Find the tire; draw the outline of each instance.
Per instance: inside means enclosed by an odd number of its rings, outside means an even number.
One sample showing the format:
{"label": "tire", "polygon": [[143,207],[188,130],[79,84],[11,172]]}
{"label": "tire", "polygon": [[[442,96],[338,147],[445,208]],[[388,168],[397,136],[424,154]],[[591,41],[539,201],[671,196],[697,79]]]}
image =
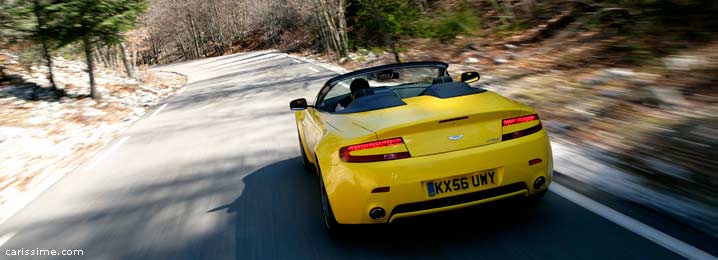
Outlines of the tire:
{"label": "tire", "polygon": [[319,177],[322,206],[322,214],[325,227],[330,236],[334,238],[340,238],[344,236],[346,232],[346,226],[341,224],[336,221],[333,211],[329,202],[328,198],[322,178],[321,172],[317,166],[317,173]]}
{"label": "tire", "polygon": [[301,152],[303,165],[306,170],[310,172],[314,172],[314,165],[309,161],[306,153],[304,147],[299,130],[297,128],[297,132],[298,138],[299,148]]}

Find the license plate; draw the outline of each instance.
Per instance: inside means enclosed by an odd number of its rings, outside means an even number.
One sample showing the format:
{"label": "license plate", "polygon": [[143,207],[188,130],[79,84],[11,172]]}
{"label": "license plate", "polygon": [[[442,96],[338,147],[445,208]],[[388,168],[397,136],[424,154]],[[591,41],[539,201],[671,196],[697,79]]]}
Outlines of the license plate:
{"label": "license plate", "polygon": [[465,191],[479,190],[488,187],[497,185],[498,181],[498,177],[495,170],[478,172],[465,175],[430,181],[425,182],[425,186],[429,197],[436,197],[455,193]]}

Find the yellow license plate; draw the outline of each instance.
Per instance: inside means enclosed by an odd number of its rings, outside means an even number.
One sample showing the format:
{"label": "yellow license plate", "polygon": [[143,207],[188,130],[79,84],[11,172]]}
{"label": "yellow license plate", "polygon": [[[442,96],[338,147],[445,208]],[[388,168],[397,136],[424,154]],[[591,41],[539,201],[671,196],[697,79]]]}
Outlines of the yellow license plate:
{"label": "yellow license plate", "polygon": [[499,182],[499,177],[495,170],[491,170],[489,171],[477,172],[469,174],[425,182],[425,186],[427,191],[427,195],[431,198],[444,196],[457,193],[462,193],[465,191],[481,190],[487,187],[496,186]]}

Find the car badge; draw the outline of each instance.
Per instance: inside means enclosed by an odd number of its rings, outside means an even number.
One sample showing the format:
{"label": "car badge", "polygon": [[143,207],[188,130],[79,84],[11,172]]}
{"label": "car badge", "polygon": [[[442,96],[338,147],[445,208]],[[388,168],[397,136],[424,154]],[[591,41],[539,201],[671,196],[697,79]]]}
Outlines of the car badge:
{"label": "car badge", "polygon": [[449,136],[448,139],[451,140],[456,141],[461,139],[465,136],[462,134],[457,135]]}

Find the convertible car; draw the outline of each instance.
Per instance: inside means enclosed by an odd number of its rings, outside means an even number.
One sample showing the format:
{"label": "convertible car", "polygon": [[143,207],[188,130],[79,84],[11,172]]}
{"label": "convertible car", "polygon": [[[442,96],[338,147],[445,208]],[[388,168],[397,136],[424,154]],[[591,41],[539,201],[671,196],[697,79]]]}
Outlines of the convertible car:
{"label": "convertible car", "polygon": [[330,233],[338,233],[348,224],[388,223],[402,218],[456,209],[511,197],[524,197],[534,201],[546,193],[551,182],[553,170],[550,142],[536,112],[530,107],[481,88],[472,87],[468,83],[480,80],[477,72],[464,72],[454,81],[447,71],[448,64],[440,62],[409,62],[372,67],[337,76],[328,80],[318,93],[313,105],[303,98],[290,101],[290,107],[295,113],[300,149],[305,165],[319,174],[324,221]]}

